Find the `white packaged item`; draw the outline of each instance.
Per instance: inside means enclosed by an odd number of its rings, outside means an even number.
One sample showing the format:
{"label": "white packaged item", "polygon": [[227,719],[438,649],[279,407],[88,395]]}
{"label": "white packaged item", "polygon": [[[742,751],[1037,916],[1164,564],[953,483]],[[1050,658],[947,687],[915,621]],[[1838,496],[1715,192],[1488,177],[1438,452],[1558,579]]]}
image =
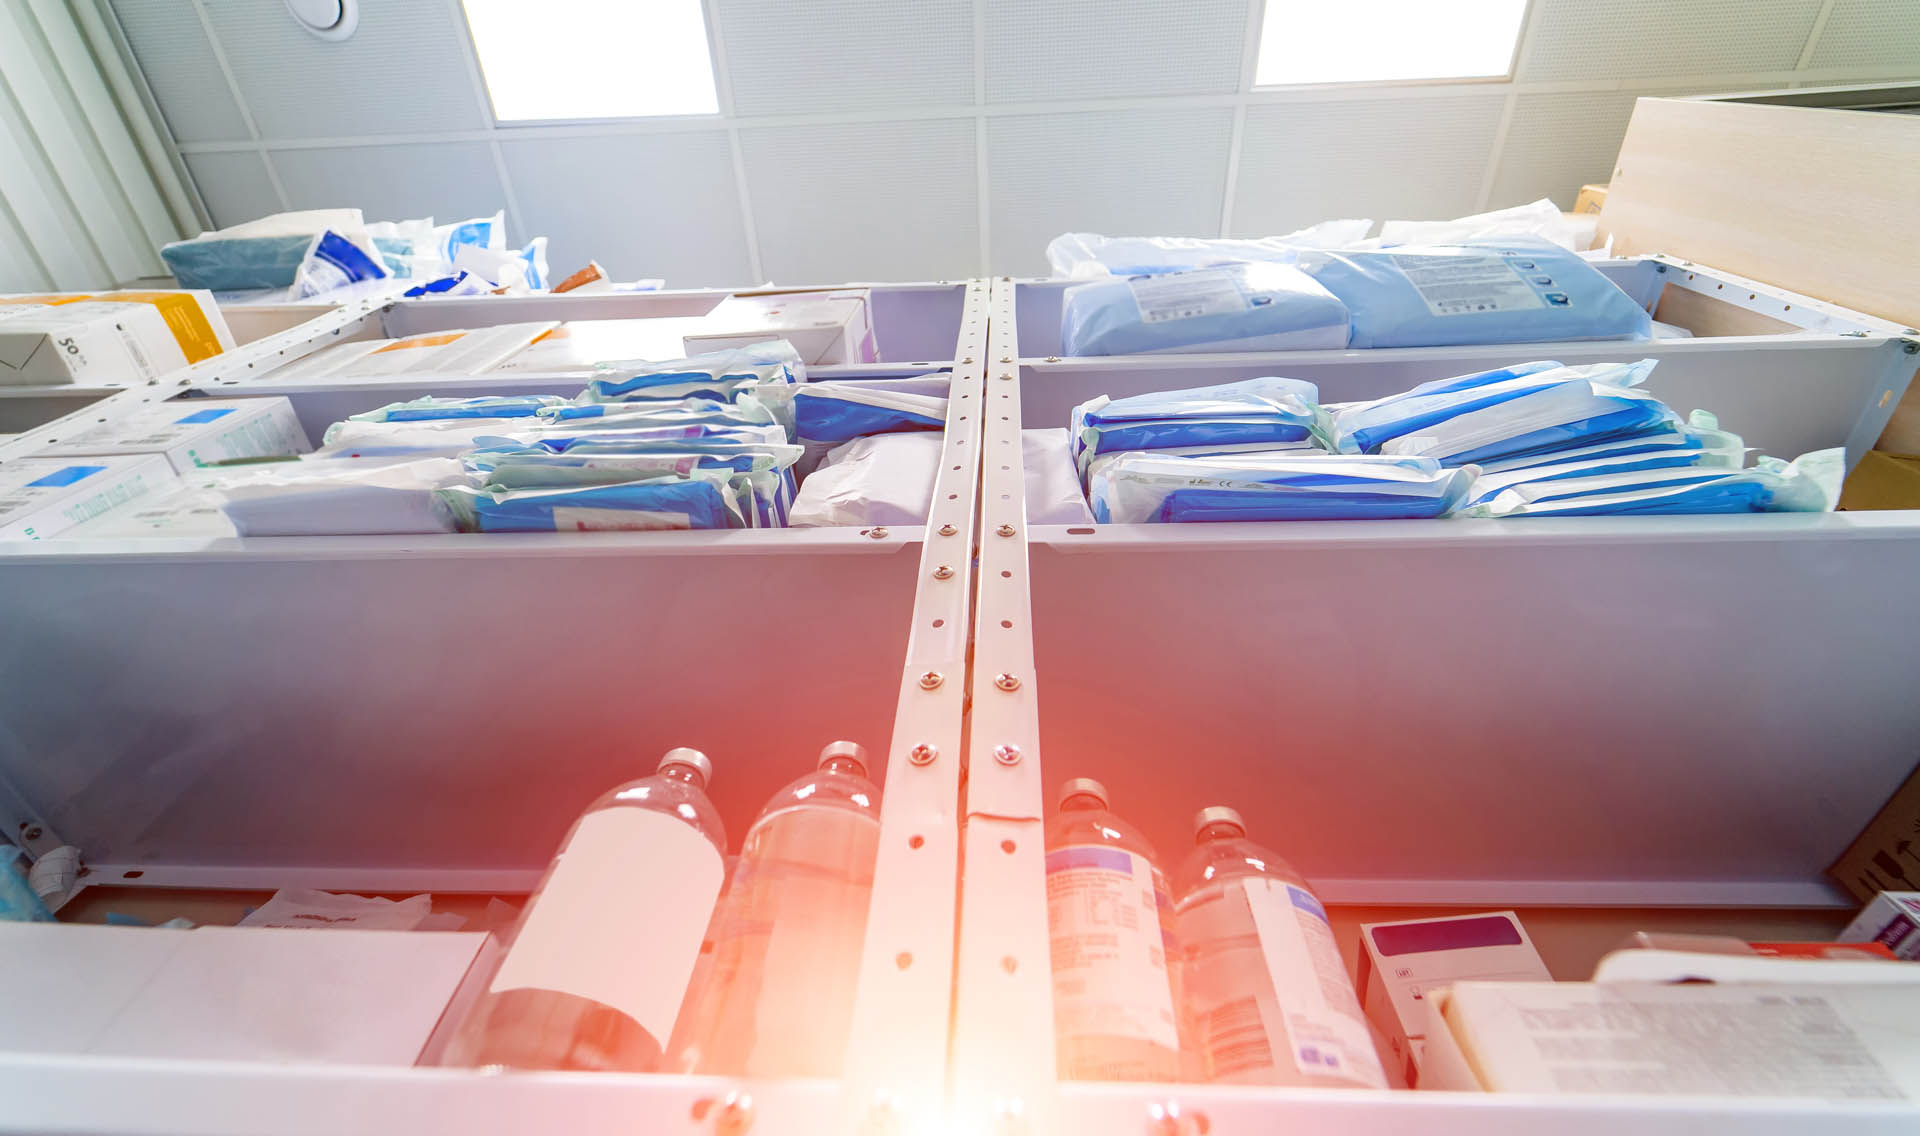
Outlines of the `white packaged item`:
{"label": "white packaged item", "polygon": [[664,319],[621,319],[568,321],[537,337],[532,343],[492,369],[496,372],[531,373],[592,373],[598,364],[631,360],[669,358],[682,351],[679,329],[685,326],[685,319],[668,318]]}
{"label": "white packaged item", "polygon": [[554,321],[537,321],[473,329],[423,333],[398,339],[340,343],[265,375],[268,381],[306,381],[323,378],[370,378],[404,374],[438,374],[472,376],[484,374],[534,342],[541,335],[559,325]]}
{"label": "white packaged item", "polygon": [[266,903],[252,911],[239,921],[238,926],[335,930],[416,930],[431,916],[432,896],[425,893],[402,900],[334,893],[310,888],[288,888],[277,891]]}
{"label": "white packaged item", "polygon": [[1543,198],[1530,203],[1444,221],[1417,221],[1391,220],[1384,222],[1378,242],[1379,247],[1419,244],[1451,244],[1480,240],[1511,240],[1517,238],[1536,237],[1571,251],[1583,250],[1592,242],[1594,222],[1574,219],[1563,213],[1550,199]]}
{"label": "white packaged item", "polygon": [[790,527],[852,526],[925,524],[941,460],[942,436],[938,433],[903,433],[866,436],[834,448],[802,483],[789,515]]}
{"label": "white packaged item", "polygon": [[1093,523],[1093,517],[1081,487],[1070,450],[1068,433],[1064,428],[1022,430],[1022,455],[1024,467],[1026,517],[1028,525],[1051,524],[1079,525]]}
{"label": "white packaged item", "polygon": [[234,348],[235,342],[210,292],[182,290],[0,296],[0,310],[10,313],[0,321],[0,385],[119,384],[150,380]]}
{"label": "white packaged item", "polygon": [[89,924],[8,922],[0,925],[0,1020],[8,1023],[0,1047],[46,1055],[221,1061],[408,1066],[418,1057],[487,938],[481,933],[404,934],[365,930],[316,935],[259,927],[202,927],[190,930]]}
{"label": "white packaged item", "polygon": [[50,457],[154,453],[163,454],[176,471],[183,472],[238,459],[297,455],[312,449],[291,403],[284,397],[230,399],[190,399],[145,405],[65,436],[40,453]]}
{"label": "white packaged item", "polygon": [[1461,980],[1552,981],[1552,977],[1531,943],[1515,911],[1507,911],[1361,925],[1360,936],[1363,953],[1359,961],[1358,993],[1367,1017],[1388,1041],[1391,1062],[1409,1087],[1418,1086],[1427,1026],[1426,996],[1436,988]]}
{"label": "white packaged item", "polygon": [[869,291],[865,289],[729,296],[701,319],[701,330],[684,335],[684,351],[689,355],[756,344],[771,339],[784,339],[793,345],[806,365],[838,365],[876,362],[881,360],[873,329]]}
{"label": "white packaged item", "polygon": [[1920,960],[1920,892],[1880,892],[1836,938],[1836,942],[1875,942],[1883,944],[1899,958],[1909,960]]}
{"label": "white packaged item", "polygon": [[42,540],[154,492],[171,489],[178,485],[176,474],[163,456],[153,454],[64,459],[36,457],[0,462],[0,538]]}
{"label": "white packaged item", "polygon": [[[1542,1094],[1613,1094],[1800,1098],[1833,1102],[1920,1100],[1920,975],[1903,963],[1760,959],[1686,954],[1688,973],[1712,963],[1740,964],[1749,977],[1711,983],[1597,982],[1593,983],[1461,982],[1429,997],[1428,1045],[1421,1088]],[[1838,978],[1836,969],[1873,968],[1872,982]],[[1796,981],[1771,981],[1752,977],[1762,968],[1796,975]]]}
{"label": "white packaged item", "polygon": [[330,425],[314,458],[411,458],[454,455],[474,447],[480,438],[495,438],[522,441],[532,438],[545,424],[534,419],[516,417],[508,418],[470,418],[417,421],[367,421],[350,418]]}
{"label": "white packaged item", "polygon": [[1345,248],[1364,239],[1373,222],[1366,219],[1329,220],[1282,236],[1251,239],[1160,237],[1110,237],[1088,233],[1066,233],[1049,242],[1046,252],[1055,278],[1090,279],[1111,275],[1126,276],[1172,272],[1215,265],[1253,261],[1292,262],[1302,248]]}
{"label": "white packaged item", "polygon": [[371,459],[319,459],[218,471],[199,480],[199,484],[216,500],[239,536],[368,535],[454,532],[453,517],[438,505],[433,491],[466,481],[459,460],[442,457],[387,463]]}
{"label": "white packaged item", "polygon": [[177,491],[153,494],[60,533],[53,539],[82,541],[168,539],[194,539],[201,540],[231,538],[239,535],[215,498],[197,488],[186,488]]}

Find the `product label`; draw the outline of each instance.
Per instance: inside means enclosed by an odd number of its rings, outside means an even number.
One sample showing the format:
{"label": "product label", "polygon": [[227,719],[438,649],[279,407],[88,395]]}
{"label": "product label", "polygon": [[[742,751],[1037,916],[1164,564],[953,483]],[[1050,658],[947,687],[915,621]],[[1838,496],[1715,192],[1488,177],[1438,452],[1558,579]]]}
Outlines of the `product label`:
{"label": "product label", "polygon": [[552,513],[555,531],[651,531],[692,529],[691,518],[687,513],[652,510],[634,510],[579,506],[553,506]]}
{"label": "product label", "polygon": [[610,808],[587,814],[576,826],[532,904],[489,990],[545,989],[591,999],[625,1013],[663,1044],[669,1036],[699,953],[702,937],[721,889],[724,867],[720,853],[699,831],[670,815],[633,808]]}
{"label": "product label", "polygon": [[192,364],[221,353],[223,349],[219,338],[198,298],[189,292],[142,292],[130,291],[106,294],[99,299],[120,303],[147,303],[158,310],[189,364]]}
{"label": "product label", "polygon": [[1233,270],[1202,270],[1133,279],[1129,283],[1144,323],[1154,323],[1213,315],[1232,314],[1247,310],[1249,306]]}
{"label": "product label", "polygon": [[[1524,277],[1520,267],[1497,255],[1394,255],[1393,261],[1420,295],[1434,317],[1539,309],[1550,304]],[[1564,293],[1553,292],[1548,295],[1560,297],[1560,306],[1566,306]]]}
{"label": "product label", "polygon": [[[1323,908],[1310,892],[1278,881],[1255,879],[1244,882],[1247,901],[1279,1002],[1279,1014],[1293,1063],[1303,1075],[1354,1079],[1382,1089],[1387,1082]],[[1282,1039],[1276,1035],[1271,1039],[1277,1048]]]}
{"label": "product label", "polygon": [[[1160,912],[1166,890],[1148,859],[1111,846],[1073,845],[1046,853],[1046,871],[1056,1032],[1064,1047],[1088,1038],[1144,1043],[1177,1052],[1179,1041]],[[1105,1065],[1102,1055],[1074,1050],[1076,1066]],[[1113,1062],[1139,1058],[1138,1052],[1125,1056],[1116,1051]],[[1114,1068],[1109,1074],[1121,1078],[1125,1072]]]}

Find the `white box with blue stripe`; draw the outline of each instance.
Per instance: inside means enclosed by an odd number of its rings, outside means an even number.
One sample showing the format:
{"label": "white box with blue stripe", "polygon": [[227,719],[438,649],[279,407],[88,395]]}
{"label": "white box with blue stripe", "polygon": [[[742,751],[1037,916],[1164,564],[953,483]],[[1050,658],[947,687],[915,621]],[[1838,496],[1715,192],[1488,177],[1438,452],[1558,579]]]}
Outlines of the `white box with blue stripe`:
{"label": "white box with blue stripe", "polygon": [[312,449],[291,402],[285,397],[187,400],[143,405],[63,437],[40,452],[40,456],[77,457],[151,453],[164,455],[175,471],[185,473],[211,465],[243,459],[294,456]]}
{"label": "white box with blue stripe", "polygon": [[164,456],[156,454],[70,458],[40,456],[0,462],[0,539],[40,540],[104,514],[140,497],[177,486],[178,478]]}

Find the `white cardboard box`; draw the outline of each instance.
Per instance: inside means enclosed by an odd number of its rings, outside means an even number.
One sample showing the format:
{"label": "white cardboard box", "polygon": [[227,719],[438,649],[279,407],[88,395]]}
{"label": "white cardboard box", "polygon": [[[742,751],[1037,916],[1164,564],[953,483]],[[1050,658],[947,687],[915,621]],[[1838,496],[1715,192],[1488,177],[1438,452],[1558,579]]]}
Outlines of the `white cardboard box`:
{"label": "white cardboard box", "polygon": [[178,485],[178,478],[165,457],[157,454],[69,458],[32,457],[0,463],[0,538],[41,540],[154,492],[172,489]]}
{"label": "white cardboard box", "polygon": [[558,321],[536,321],[472,329],[423,333],[398,339],[342,342],[268,373],[265,378],[271,381],[372,378],[403,374],[438,374],[470,376],[485,374],[530,345],[543,334],[558,326]]}
{"label": "white cardboard box", "polygon": [[688,355],[747,346],[775,338],[790,341],[807,365],[835,365],[878,362],[879,355],[872,324],[869,292],[864,289],[729,296],[703,318],[704,329],[684,335],[684,349]]}
{"label": "white cardboard box", "polygon": [[278,397],[180,400],[145,405],[68,435],[40,451],[40,455],[62,457],[156,453],[164,455],[176,471],[184,473],[217,463],[249,458],[294,456],[312,449],[290,400]]}
{"label": "white cardboard box", "polygon": [[131,383],[150,380],[234,348],[231,333],[210,292],[184,291],[0,296],[0,384],[35,385]]}
{"label": "white cardboard box", "polygon": [[1552,980],[1514,911],[1505,911],[1362,925],[1358,992],[1368,1018],[1387,1043],[1388,1065],[1410,1087],[1420,1084],[1428,1016],[1425,1003],[1430,992],[1463,979],[1546,981]]}
{"label": "white cardboard box", "polygon": [[154,494],[57,534],[57,540],[219,539],[236,537],[238,533],[217,500],[203,491],[189,488],[174,492]]}
{"label": "white cardboard box", "polygon": [[1837,937],[1838,942],[1881,942],[1900,959],[1920,961],[1920,892],[1880,892]]}

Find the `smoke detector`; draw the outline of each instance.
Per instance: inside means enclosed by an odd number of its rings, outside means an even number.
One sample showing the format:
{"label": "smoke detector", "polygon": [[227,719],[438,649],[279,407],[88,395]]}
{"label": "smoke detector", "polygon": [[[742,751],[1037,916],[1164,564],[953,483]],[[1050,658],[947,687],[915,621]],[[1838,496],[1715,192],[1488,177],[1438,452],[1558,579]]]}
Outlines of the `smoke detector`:
{"label": "smoke detector", "polygon": [[335,41],[346,40],[357,29],[359,0],[285,0],[286,7],[296,22],[308,32],[324,40]]}

